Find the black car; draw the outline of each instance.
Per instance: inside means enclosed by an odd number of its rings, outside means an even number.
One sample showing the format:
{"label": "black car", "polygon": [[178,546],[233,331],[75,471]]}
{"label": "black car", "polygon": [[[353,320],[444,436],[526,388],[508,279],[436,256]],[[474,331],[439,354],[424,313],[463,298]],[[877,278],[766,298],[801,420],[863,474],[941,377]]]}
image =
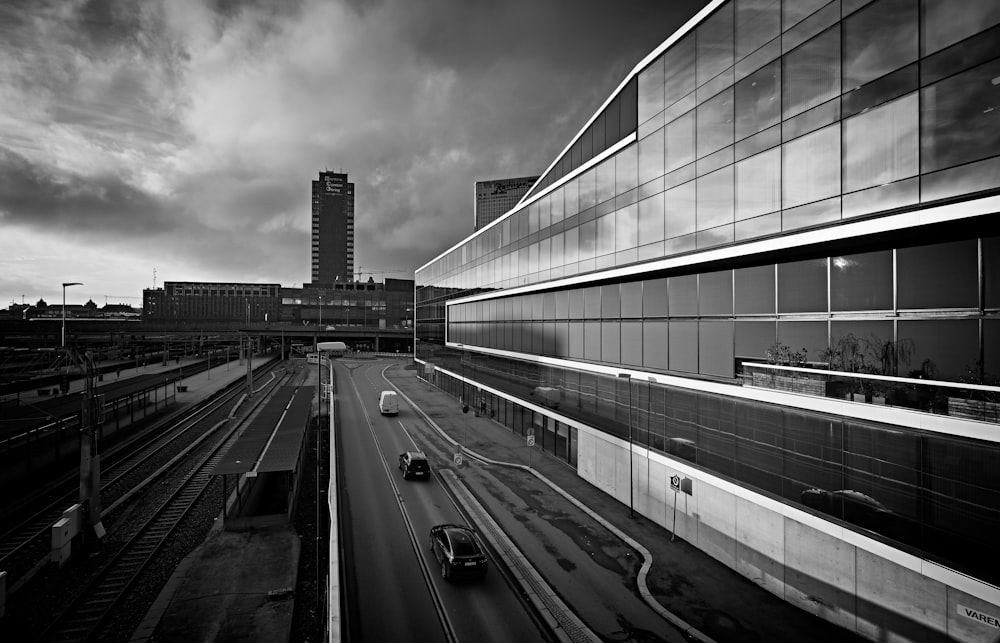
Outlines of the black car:
{"label": "black car", "polygon": [[483,549],[474,531],[466,527],[452,524],[441,524],[430,528],[430,547],[440,565],[442,578],[450,580],[462,577],[481,578],[486,576],[488,563]]}
{"label": "black car", "polygon": [[422,452],[405,452],[399,455],[399,462],[398,467],[403,473],[403,479],[416,478],[430,479],[430,467],[425,454]]}

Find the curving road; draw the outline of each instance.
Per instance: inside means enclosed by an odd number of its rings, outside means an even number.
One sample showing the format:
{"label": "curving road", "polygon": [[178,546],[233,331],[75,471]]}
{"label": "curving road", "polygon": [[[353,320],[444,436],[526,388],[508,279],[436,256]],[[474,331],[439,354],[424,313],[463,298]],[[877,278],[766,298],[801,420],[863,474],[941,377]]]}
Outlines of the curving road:
{"label": "curving road", "polygon": [[434,474],[429,482],[403,480],[397,466],[398,454],[408,450],[427,450],[433,471],[437,459],[406,426],[416,421],[416,414],[401,398],[399,417],[388,417],[378,414],[378,393],[391,388],[380,375],[385,363],[334,362],[339,417],[336,429],[339,441],[338,468],[341,474],[341,536],[344,542],[344,591],[347,603],[346,625],[351,640],[492,641],[536,640],[548,638],[492,558],[488,577],[482,582],[447,582],[440,577],[438,564],[428,548],[429,527],[439,523],[468,524]]}

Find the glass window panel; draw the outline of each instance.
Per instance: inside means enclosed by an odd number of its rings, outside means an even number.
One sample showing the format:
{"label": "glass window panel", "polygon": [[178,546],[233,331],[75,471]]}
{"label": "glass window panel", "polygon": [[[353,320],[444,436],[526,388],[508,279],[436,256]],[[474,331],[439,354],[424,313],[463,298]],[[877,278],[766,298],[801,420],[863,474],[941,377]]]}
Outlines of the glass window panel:
{"label": "glass window panel", "polygon": [[662,111],[664,107],[664,57],[660,56],[640,73],[638,79],[638,120],[640,124]]}
{"label": "glass window panel", "polygon": [[551,238],[551,246],[550,250],[551,254],[551,266],[553,268],[562,266],[564,262],[564,233],[559,233]]}
{"label": "glass window panel", "polygon": [[736,56],[737,60],[756,50],[780,34],[780,0],[737,0],[735,4],[735,22]]}
{"label": "glass window panel", "polygon": [[893,306],[893,267],[892,252],[888,250],[843,256],[831,257],[830,270],[831,310],[836,311],[861,310],[891,310]]}
{"label": "glass window panel", "polygon": [[597,247],[597,224],[596,220],[591,220],[579,226],[579,260],[585,260],[594,258]]}
{"label": "glass window panel", "polygon": [[922,202],[928,202],[943,198],[955,196],[965,196],[971,193],[997,187],[1000,183],[1000,156],[995,157],[928,174],[922,176],[920,184],[920,198]]}
{"label": "glass window panel", "polygon": [[915,175],[918,171],[918,102],[916,92],[905,97],[845,120],[843,125],[844,131],[844,191],[851,191],[888,183]]}
{"label": "glass window panel", "polygon": [[843,86],[846,91],[852,89],[915,61],[918,55],[917,0],[881,0],[855,13],[843,21]]}
{"label": "glass window panel", "polygon": [[828,346],[827,327],[827,321],[779,321],[777,327],[778,342],[789,347],[792,352],[800,351],[805,352],[806,362],[816,362]]}
{"label": "glass window panel", "polygon": [[823,258],[777,264],[778,304],[778,313],[827,312],[827,259]]}
{"label": "glass window panel", "polygon": [[982,240],[983,248],[982,254],[983,258],[984,290],[985,295],[984,306],[988,308],[1000,308],[1000,237],[987,237]]}
{"label": "glass window panel", "polygon": [[736,164],[736,205],[735,220],[741,220],[776,211],[781,208],[781,152],[780,148],[774,148],[768,151],[749,158]]}
{"label": "glass window panel", "polygon": [[583,211],[596,205],[596,169],[592,168],[579,176],[579,210]]}
{"label": "glass window panel", "polygon": [[696,228],[696,184],[694,180],[664,192],[665,204],[665,239],[694,232]]}
{"label": "glass window panel", "polygon": [[668,314],[668,298],[667,281],[665,277],[659,279],[647,280],[643,282],[643,316],[647,318],[654,317],[666,317]]}
{"label": "glass window panel", "polygon": [[841,116],[840,108],[842,100],[837,97],[827,102],[811,109],[783,122],[781,126],[783,141],[789,141],[839,120]]}
{"label": "glass window panel", "polygon": [[787,52],[792,50],[840,20],[841,16],[840,9],[840,1],[828,3],[818,11],[814,13],[791,28],[787,28],[781,37],[783,51]]}
{"label": "glass window panel", "polygon": [[830,0],[798,0],[795,2],[785,2],[782,14],[782,27],[784,31],[789,29],[825,5]]}
{"label": "glass window panel", "polygon": [[551,215],[551,206],[554,194],[551,193],[537,202],[539,210],[539,231],[545,230],[550,227],[552,222]]}
{"label": "glass window panel", "polygon": [[1000,319],[983,319],[983,363],[984,377],[982,383],[993,386],[1000,386]]}
{"label": "glass window panel", "polygon": [[576,289],[568,291],[569,301],[569,317],[572,319],[580,319],[585,317],[585,291],[581,289]]}
{"label": "glass window panel", "polygon": [[775,314],[775,267],[772,263],[767,265],[736,269],[734,273],[734,298],[736,314]]}
{"label": "glass window panel", "polygon": [[551,194],[550,204],[551,206],[551,223],[556,224],[564,219],[564,188],[560,187]]}
{"label": "glass window panel", "polygon": [[698,321],[670,321],[669,326],[669,337],[668,360],[670,370],[694,373],[698,373]]}
{"label": "glass window panel", "polygon": [[664,196],[662,192],[638,202],[638,235],[639,243],[646,244],[662,240],[664,236]]}
{"label": "glass window panel", "polygon": [[734,156],[736,160],[741,160],[781,144],[781,134],[782,126],[779,124],[765,130],[749,137],[737,143],[734,148]]}
{"label": "glass window panel", "polygon": [[829,199],[785,210],[781,213],[782,219],[781,230],[786,231],[834,222],[841,218],[841,200],[839,196]]}
{"label": "glass window panel", "polygon": [[605,109],[605,148],[610,147],[616,143],[621,138],[620,121],[621,94],[618,94],[610,101]]}
{"label": "glass window panel", "polygon": [[974,36],[921,60],[920,65],[920,85],[927,85],[996,57],[1000,46],[1000,26],[996,26],[979,33]]}
{"label": "glass window panel", "polygon": [[676,43],[665,52],[665,104],[668,106],[687,95],[695,89],[695,37],[692,33]]}
{"label": "glass window panel", "polygon": [[643,367],[661,370],[668,370],[669,322],[662,320],[657,321],[644,321],[642,337]]}
{"label": "glass window panel", "polygon": [[919,202],[919,178],[910,179],[875,187],[844,195],[842,209],[842,218],[846,219],[852,217],[914,204]]}
{"label": "glass window panel", "polygon": [[979,356],[978,321],[973,319],[953,319],[949,320],[900,320],[897,324],[897,343],[907,340],[912,345],[911,370],[908,376],[949,381],[960,381],[967,373],[969,367],[975,364]]}
{"label": "glass window panel", "polygon": [[602,353],[601,345],[602,333],[602,323],[599,321],[589,321],[584,323],[584,358],[588,360],[600,361]]}
{"label": "glass window panel", "polygon": [[617,196],[637,187],[638,183],[638,150],[637,146],[633,144],[618,152],[615,159],[615,187],[614,191]]}
{"label": "glass window panel", "polygon": [[584,305],[584,316],[588,319],[599,319],[601,316],[601,286],[594,286],[583,289]]}
{"label": "glass window panel", "polygon": [[601,286],[601,317],[605,319],[618,318],[621,316],[621,306],[620,287],[618,283]]}
{"label": "glass window panel", "polygon": [[833,125],[785,144],[783,148],[783,208],[789,208],[839,194],[841,188],[840,129],[839,125]]}
{"label": "glass window panel", "polygon": [[537,201],[530,206],[529,205],[528,216],[528,235],[533,234],[539,230],[539,202]]}
{"label": "glass window panel", "polygon": [[616,251],[621,251],[636,248],[638,244],[638,208],[636,204],[632,204],[618,210],[615,214],[615,247]]}
{"label": "glass window panel", "polygon": [[663,175],[664,171],[664,137],[665,129],[661,128],[639,141],[638,148],[639,159],[638,163],[639,183],[644,184]]}
{"label": "glass window panel", "polygon": [[565,213],[565,218],[571,217],[579,212],[579,190],[580,178],[575,178],[564,185]]}
{"label": "glass window panel", "polygon": [[922,55],[930,54],[966,38],[1000,22],[1000,4],[993,0],[963,0],[960,11],[956,11],[955,3],[951,0],[923,0],[923,19],[921,24],[922,38]]}
{"label": "glass window panel", "polygon": [[555,291],[555,319],[567,319],[569,316],[569,309],[570,291]]}
{"label": "glass window panel", "polygon": [[668,304],[671,316],[694,316],[698,314],[697,274],[668,277]]}
{"label": "glass window panel", "polygon": [[692,110],[666,125],[666,152],[665,171],[670,172],[695,160],[695,112]]}
{"label": "glass window panel", "polygon": [[602,256],[614,252],[615,248],[615,213],[612,212],[597,219],[597,237],[596,256]]}
{"label": "glass window panel", "polygon": [[697,179],[697,230],[704,230],[734,222],[734,166],[730,166]]}
{"label": "glass window panel", "polygon": [[572,264],[579,260],[579,253],[580,239],[579,234],[580,230],[578,226],[565,230],[564,259],[564,264]]}
{"label": "glass window panel", "polygon": [[729,270],[715,272],[703,273],[699,276],[699,314],[704,315],[733,315],[733,272]]}
{"label": "glass window panel", "polygon": [[613,157],[607,159],[598,166],[596,174],[597,186],[597,203],[601,203],[615,197],[615,158]]}
{"label": "glass window panel", "polygon": [[739,140],[768,128],[778,123],[781,115],[780,104],[781,93],[780,70],[780,61],[776,60],[735,84],[735,139]]}
{"label": "glass window panel", "polygon": [[538,259],[539,259],[538,255],[539,243],[533,243],[528,248],[528,273],[535,273],[539,270]]}
{"label": "glass window panel", "polygon": [[642,305],[643,297],[642,288],[643,282],[639,281],[622,283],[620,287],[621,301],[621,308],[620,313],[622,318],[638,318],[642,317]]}
{"label": "glass window panel", "polygon": [[619,321],[603,321],[601,325],[602,334],[601,339],[601,361],[613,363],[621,363],[621,346],[620,342],[621,324]]}
{"label": "glass window panel", "polygon": [[918,86],[918,65],[914,63],[880,78],[846,94],[842,98],[842,116],[846,118],[862,112],[898,97],[916,90]]}
{"label": "glass window panel", "polygon": [[928,172],[1000,154],[1000,111],[997,107],[997,89],[996,80],[1000,75],[1000,58],[937,83],[921,90],[921,171]]}
{"label": "glass window panel", "polygon": [[772,347],[776,340],[776,323],[772,321],[755,321],[737,320],[735,324],[735,359],[751,361],[765,361],[768,348]]}
{"label": "glass window panel", "polygon": [[909,354],[900,354],[906,358],[905,363],[896,364],[891,356],[896,354],[892,351],[886,352],[883,348],[890,346],[894,339],[893,321],[887,320],[866,320],[846,321],[832,320],[830,330],[830,345],[831,353],[821,357],[817,354],[817,361],[825,361],[831,370],[854,372],[867,372],[893,376],[900,375],[905,376],[909,369]]}
{"label": "glass window panel", "polygon": [[814,38],[786,55],[782,75],[783,107],[783,118],[787,118],[818,105],[840,94],[840,27],[834,27]]}
{"label": "glass window panel", "polygon": [[722,6],[710,17],[699,26],[696,31],[697,47],[697,57],[696,64],[698,85],[702,84],[733,65],[733,45],[734,41],[733,26],[733,6],[731,2]]}
{"label": "glass window panel", "polygon": [[621,363],[626,365],[637,366],[642,366],[643,362],[643,347],[642,326],[641,322],[635,321],[630,322],[625,322],[621,324],[620,344],[621,346]]}
{"label": "glass window panel", "polygon": [[591,131],[593,139],[593,156],[597,156],[606,149],[605,138],[605,126],[606,112],[602,112],[593,122],[589,129]]}
{"label": "glass window panel", "polygon": [[897,249],[897,277],[898,308],[903,309],[934,308],[973,308],[978,306],[978,245],[974,239],[955,242]]}
{"label": "glass window panel", "polygon": [[696,174],[699,176],[707,174],[721,168],[734,162],[734,148],[732,144],[726,147],[696,161]]}
{"label": "glass window panel", "polygon": [[733,224],[730,224],[704,230],[699,230],[696,234],[697,241],[696,242],[697,248],[702,249],[720,245],[729,244],[734,241],[735,233]]}
{"label": "glass window panel", "polygon": [[550,269],[552,256],[551,243],[551,238],[544,238],[539,241],[538,246],[538,269],[542,271]]}
{"label": "glass window panel", "polygon": [[703,157],[733,142],[734,132],[733,89],[729,87],[697,107],[696,125],[697,129],[697,157]]}
{"label": "glass window panel", "polygon": [[734,323],[730,321],[700,321],[698,335],[699,343],[699,374],[731,378],[735,376],[734,371]]}

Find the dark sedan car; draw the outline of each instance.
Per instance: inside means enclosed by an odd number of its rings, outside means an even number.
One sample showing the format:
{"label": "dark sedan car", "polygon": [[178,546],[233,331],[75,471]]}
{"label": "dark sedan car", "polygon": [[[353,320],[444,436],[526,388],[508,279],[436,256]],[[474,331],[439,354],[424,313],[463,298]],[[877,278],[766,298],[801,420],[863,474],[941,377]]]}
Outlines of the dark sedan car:
{"label": "dark sedan car", "polygon": [[400,454],[398,467],[403,473],[403,479],[415,478],[430,479],[430,467],[426,455],[422,452],[405,452]]}
{"label": "dark sedan car", "polygon": [[462,577],[482,578],[486,575],[488,563],[483,549],[473,530],[463,526],[447,524],[433,526],[430,531],[430,547],[440,565],[442,578],[450,580]]}

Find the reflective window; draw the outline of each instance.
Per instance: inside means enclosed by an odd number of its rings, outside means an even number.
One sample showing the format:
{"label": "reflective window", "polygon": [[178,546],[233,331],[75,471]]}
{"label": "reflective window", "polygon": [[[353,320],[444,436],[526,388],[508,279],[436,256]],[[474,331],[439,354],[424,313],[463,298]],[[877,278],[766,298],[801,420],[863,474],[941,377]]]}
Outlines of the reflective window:
{"label": "reflective window", "polygon": [[868,320],[846,321],[832,320],[830,332],[830,352],[816,360],[828,363],[830,370],[853,372],[865,372],[896,376],[906,376],[909,371],[912,357],[909,342],[905,340],[898,344],[894,343],[893,322],[888,320]]}
{"label": "reflective window", "polygon": [[683,316],[694,316],[698,314],[697,274],[668,277],[668,294],[670,315],[674,317]]}
{"label": "reflective window", "polygon": [[734,218],[734,195],[733,166],[729,166],[697,179],[697,230],[705,230],[733,222]]}
{"label": "reflective window", "polygon": [[664,193],[665,203],[665,238],[670,238],[694,232],[696,228],[696,184],[693,180],[678,187],[668,190]]}
{"label": "reflective window", "polygon": [[798,0],[795,2],[785,2],[782,14],[782,29],[786,30],[791,28],[826,4],[829,0]]}
{"label": "reflective window", "polygon": [[600,297],[601,305],[601,317],[605,319],[619,318],[621,314],[620,286],[616,284],[601,286],[601,293]]}
{"label": "reflective window", "polygon": [[725,90],[698,106],[696,121],[697,157],[702,157],[732,143],[734,135],[733,88]]}
{"label": "reflective window", "polygon": [[596,195],[598,204],[615,197],[615,157],[610,157],[599,165],[596,172],[597,190]]}
{"label": "reflective window", "polygon": [[597,247],[597,224],[595,220],[591,220],[579,226],[579,260],[583,260],[592,259],[595,255]]}
{"label": "reflective window", "polygon": [[777,264],[778,301],[778,313],[822,312],[827,310],[827,260],[823,258]]}
{"label": "reflective window", "polygon": [[638,144],[639,156],[639,183],[643,184],[664,175],[664,129],[660,128],[650,135],[642,139]]}
{"label": "reflective window", "polygon": [[666,152],[665,171],[669,172],[689,163],[695,160],[695,112],[692,110],[666,125]]}
{"label": "reflective window", "polygon": [[588,319],[599,319],[601,316],[601,286],[594,286],[583,289],[584,307],[584,316]]}
{"label": "reflective window", "polygon": [[781,148],[774,148],[763,153],[755,155],[736,164],[736,189],[735,220],[741,220],[780,210],[781,206]]}
{"label": "reflective window", "polygon": [[638,186],[638,170],[637,145],[630,145],[616,154],[615,163],[615,186],[614,190],[615,194],[622,194]]}
{"label": "reflective window", "polygon": [[597,237],[596,256],[601,256],[615,252],[615,237],[616,213],[612,212],[597,219]]}
{"label": "reflective window", "polygon": [[739,60],[778,36],[780,32],[780,0],[736,0],[735,9],[736,60]]}
{"label": "reflective window", "polygon": [[618,210],[615,216],[615,247],[616,251],[620,251],[637,247],[638,243],[638,208],[636,204],[632,204]]}
{"label": "reflective window", "polygon": [[831,257],[830,268],[831,311],[860,310],[891,310],[893,306],[893,268],[892,251],[886,250],[877,252]]}
{"label": "reflective window", "polygon": [[605,362],[616,363],[621,363],[621,347],[620,343],[621,323],[618,321],[605,321],[601,323],[601,360]]}
{"label": "reflective window", "polygon": [[918,106],[917,93],[905,97],[845,120],[843,125],[844,137],[843,163],[844,167],[844,191],[851,191],[888,183],[915,175],[918,171]]}
{"label": "reflective window", "polygon": [[563,186],[565,203],[564,210],[567,218],[576,214],[579,212],[579,177],[568,182]]}
{"label": "reflective window", "polygon": [[694,373],[698,373],[698,321],[670,321],[669,326],[669,339],[668,358],[670,370]]}
{"label": "reflective window", "polygon": [[973,240],[897,249],[897,273],[898,307],[902,309],[935,308],[972,308],[978,306],[978,244]]}
{"label": "reflective window", "polygon": [[659,193],[638,203],[638,235],[641,245],[662,240],[664,236],[664,193]]}
{"label": "reflective window", "polygon": [[983,239],[983,251],[982,249],[985,299],[984,304],[985,308],[1000,308],[1000,237],[988,237]]}
{"label": "reflective window", "polygon": [[574,264],[579,260],[580,238],[580,227],[574,227],[566,230],[565,233],[564,260],[566,264]]}
{"label": "reflective window", "polygon": [[691,92],[695,89],[695,39],[694,34],[690,34],[669,48],[665,53],[665,103],[668,107]]}
{"label": "reflective window", "polygon": [[625,322],[621,324],[620,345],[621,343],[621,363],[626,365],[635,366],[642,366],[643,362],[643,350],[642,323],[637,321]]}
{"label": "reflective window", "polygon": [[704,273],[699,276],[699,314],[704,315],[733,315],[733,271],[727,270],[718,272]]}
{"label": "reflective window", "polygon": [[734,378],[734,323],[730,321],[700,321],[698,330],[699,348],[698,352],[699,362],[699,369],[700,374]]}
{"label": "reflective window", "polygon": [[579,210],[581,211],[596,206],[596,170],[592,168],[579,176]]}
{"label": "reflective window", "polygon": [[839,125],[833,125],[799,138],[784,145],[783,168],[783,207],[788,208],[839,194],[841,189],[840,130]]}
{"label": "reflective window", "polygon": [[698,85],[702,84],[733,65],[733,3],[726,3],[696,29],[697,49],[697,57],[696,64]]}
{"label": "reflective window", "polygon": [[997,86],[994,80],[1000,76],[1000,58],[932,85],[921,90],[921,171],[928,172],[1000,154],[1000,111],[997,107]]}
{"label": "reflective window", "polygon": [[777,325],[777,332],[778,342],[787,346],[794,352],[803,352],[807,362],[816,362],[828,346],[826,321],[779,321]]}
{"label": "reflective window", "polygon": [[638,79],[638,122],[641,124],[664,109],[664,59],[662,55],[640,73]]}
{"label": "reflective window", "polygon": [[912,346],[912,366],[911,377],[957,381],[961,378],[967,376],[969,367],[974,365],[979,357],[978,320],[968,319],[952,319],[948,320],[900,320],[897,324],[897,341],[908,340]]}
{"label": "reflective window", "polygon": [[588,360],[601,361],[601,354],[602,322],[598,321],[589,321],[584,323],[584,358]]}
{"label": "reflective window", "polygon": [[917,0],[880,0],[849,16],[843,23],[843,87],[845,91],[852,89],[915,61],[918,54],[917,21],[918,17]]}
{"label": "reflective window", "polygon": [[785,56],[782,77],[783,105],[783,118],[787,118],[825,102],[840,94],[840,31],[839,26],[828,30],[794,50]]}
{"label": "reflective window", "polygon": [[564,220],[564,188],[560,187],[551,194],[551,223],[554,224]]}
{"label": "reflective window", "polygon": [[780,61],[776,60],[740,81],[735,85],[735,139],[739,140],[768,128],[778,122],[781,116],[780,105],[781,92],[780,71]]}
{"label": "reflective window", "polygon": [[776,336],[776,325],[774,321],[759,321],[737,320],[735,324],[734,338],[735,352],[735,358],[753,361],[766,361],[767,349],[774,345]]}
{"label": "reflective window", "polygon": [[643,281],[643,316],[647,318],[656,317],[666,317],[668,313],[667,281],[665,278]]}
{"label": "reflective window", "polygon": [[923,0],[922,45],[922,55],[931,54],[993,25],[1000,24],[1000,5],[994,0],[964,0],[961,5],[961,11],[957,11],[954,2],[950,0]]}
{"label": "reflective window", "polygon": [[734,273],[734,306],[736,314],[775,314],[775,267],[772,263],[767,265],[736,269]]}

